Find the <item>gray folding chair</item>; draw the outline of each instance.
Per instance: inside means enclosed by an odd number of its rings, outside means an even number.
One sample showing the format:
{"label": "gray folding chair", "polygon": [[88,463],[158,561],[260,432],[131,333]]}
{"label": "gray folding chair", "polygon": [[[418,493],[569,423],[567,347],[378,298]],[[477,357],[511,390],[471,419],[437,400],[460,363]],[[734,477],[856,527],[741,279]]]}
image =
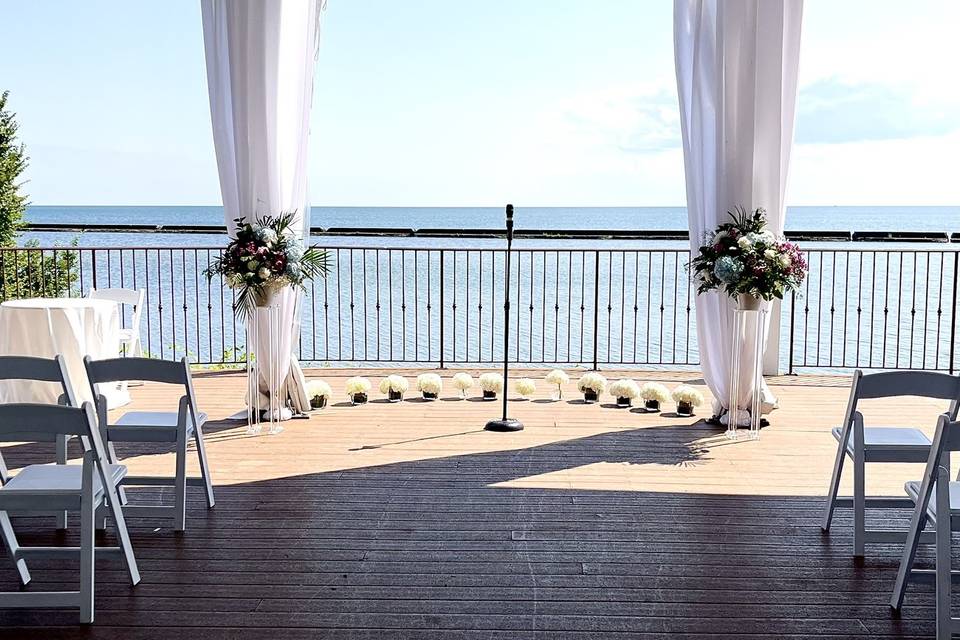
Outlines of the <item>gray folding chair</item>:
{"label": "gray folding chair", "polygon": [[[948,413],[951,420],[956,419],[960,400],[960,377],[941,373],[922,371],[888,372],[865,375],[858,369],[854,374],[843,426],[831,430],[838,443],[838,447],[824,511],[822,528],[829,531],[835,507],[854,507],[854,556],[863,557],[866,542],[892,543],[905,541],[907,531],[865,529],[865,507],[888,508],[910,508],[914,505],[909,499],[892,497],[866,497],[865,492],[865,464],[873,462],[896,463],[925,463],[930,452],[930,440],[921,430],[913,427],[864,427],[863,415],[858,411],[859,400],[908,396],[916,396],[950,401]],[[846,456],[853,460],[854,496],[839,498],[838,493],[843,464]]]}
{"label": "gray folding chair", "polygon": [[[58,355],[52,359],[24,356],[0,356],[0,381],[48,382],[60,385],[62,392],[58,400],[62,406],[77,406],[67,369],[62,357]],[[60,436],[56,442],[56,463],[67,464],[67,436]],[[0,454],[0,484],[5,484],[9,476],[2,454]],[[57,513],[57,529],[67,529],[67,511]]]}
{"label": "gray folding chair", "polygon": [[[892,608],[899,609],[903,601],[908,581],[934,579],[936,586],[936,627],[938,640],[951,638],[953,633],[960,633],[960,619],[951,617],[950,607],[953,578],[959,574],[951,569],[951,532],[960,530],[960,482],[950,482],[950,452],[960,450],[960,422],[952,421],[947,413],[939,418],[922,480],[905,483],[905,491],[915,505],[894,588],[890,603]],[[934,570],[914,569],[913,565],[923,529],[928,525],[935,530],[936,566]]]}
{"label": "gray folding chair", "polygon": [[[202,428],[207,416],[198,410],[188,362],[186,358],[178,362],[132,357],[94,361],[87,357],[84,361],[90,383],[97,401],[98,422],[109,461],[116,464],[117,458],[113,443],[120,442],[146,443],[175,443],[176,464],[174,477],[152,476],[128,476],[122,481],[122,486],[174,486],[174,506],[162,506],[125,504],[123,508],[131,514],[152,517],[172,517],[175,530],[184,531],[185,524],[186,486],[204,486],[208,508],[213,508],[215,501],[203,439]],[[97,385],[132,380],[182,385],[185,392],[179,401],[179,409],[175,412],[134,411],[125,413],[115,422],[109,422],[105,398],[97,392]],[[193,437],[199,459],[201,478],[186,478],[187,441]]]}
{"label": "gray folding chair", "polygon": [[[27,585],[32,579],[26,562],[32,559],[59,559],[80,558],[80,586],[78,591],[43,592],[0,592],[0,608],[79,608],[81,623],[92,623],[94,616],[94,568],[96,555],[123,556],[133,585],[139,584],[140,576],[115,486],[126,473],[126,467],[106,464],[104,450],[97,430],[93,406],[88,401],[81,408],[38,404],[0,404],[0,442],[50,442],[61,436],[77,436],[89,444],[84,454],[82,465],[31,465],[23,468],[0,488],[0,536],[17,570],[22,585]],[[23,547],[17,541],[8,512],[44,513],[52,509],[80,511],[80,547]],[[97,547],[94,542],[95,515],[99,508],[108,508],[115,522],[120,547]]]}

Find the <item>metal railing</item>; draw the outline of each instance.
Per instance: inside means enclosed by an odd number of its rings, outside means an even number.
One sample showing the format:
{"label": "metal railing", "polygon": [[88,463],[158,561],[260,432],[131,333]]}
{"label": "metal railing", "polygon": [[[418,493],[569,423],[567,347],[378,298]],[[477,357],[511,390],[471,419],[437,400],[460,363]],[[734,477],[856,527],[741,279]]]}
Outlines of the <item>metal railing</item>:
{"label": "metal railing", "polygon": [[[301,304],[300,359],[308,363],[448,366],[493,363],[502,358],[504,254],[503,249],[331,247],[331,274],[310,284]],[[691,366],[699,364],[693,292],[686,268],[686,249],[516,248],[512,267],[510,360],[527,365],[579,365],[597,368],[623,366]],[[812,249],[807,252],[812,271],[802,290],[785,301],[781,309],[780,365],[783,370],[924,368],[954,372],[958,367],[958,254],[957,250],[896,249]],[[233,292],[218,279],[209,282],[201,272],[222,251],[220,247],[0,248],[0,298],[86,295],[91,288],[124,287],[147,290],[141,329],[147,353],[162,358],[188,357],[197,364],[234,364],[244,357],[243,330],[232,314]]]}

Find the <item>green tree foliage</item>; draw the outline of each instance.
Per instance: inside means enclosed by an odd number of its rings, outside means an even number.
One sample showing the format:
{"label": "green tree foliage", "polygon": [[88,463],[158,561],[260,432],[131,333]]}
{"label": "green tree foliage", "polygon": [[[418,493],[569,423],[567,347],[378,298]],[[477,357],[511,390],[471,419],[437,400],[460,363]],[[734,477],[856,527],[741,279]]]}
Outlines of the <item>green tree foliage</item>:
{"label": "green tree foliage", "polygon": [[20,191],[23,185],[22,175],[29,164],[24,145],[18,141],[15,114],[7,109],[9,91],[0,92],[0,301],[12,298],[38,297],[55,297],[65,295],[70,292],[77,278],[76,269],[78,263],[76,251],[66,248],[49,251],[40,251],[36,242],[29,242],[17,250],[17,240],[24,223],[23,218],[27,204],[27,196]]}

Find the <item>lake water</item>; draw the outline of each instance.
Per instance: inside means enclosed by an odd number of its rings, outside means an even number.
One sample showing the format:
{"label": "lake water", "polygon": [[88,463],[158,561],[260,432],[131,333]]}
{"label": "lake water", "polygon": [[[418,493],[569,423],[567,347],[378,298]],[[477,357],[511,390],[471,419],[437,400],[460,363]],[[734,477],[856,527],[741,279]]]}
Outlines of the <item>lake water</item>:
{"label": "lake water", "polygon": [[[333,249],[333,270],[328,278],[314,283],[303,303],[300,359],[313,363],[365,363],[375,366],[403,363],[483,364],[495,362],[502,352],[503,239],[364,237],[318,237],[315,241]],[[694,366],[699,360],[691,292],[685,268],[687,242],[531,239],[517,242],[512,291],[511,358],[523,363],[616,366]],[[781,308],[781,367],[839,369],[855,367],[947,369],[952,361],[960,364],[960,347],[954,337],[958,313],[954,297],[957,244],[858,243],[802,243],[810,252],[811,272],[804,289]],[[149,302],[143,325],[151,354],[212,363],[233,359],[244,344],[242,330],[232,319],[230,291],[200,275],[213,253],[226,242],[225,234],[125,233],[28,233],[46,247],[76,238],[83,248],[78,294],[96,286],[146,287]],[[960,232],[960,207],[798,207],[788,211],[788,230]],[[503,219],[502,208],[314,208],[311,224],[324,227],[499,228]],[[684,208],[516,208],[516,222],[520,229],[685,229]],[[30,207],[29,222],[140,224],[223,224],[220,207]]]}

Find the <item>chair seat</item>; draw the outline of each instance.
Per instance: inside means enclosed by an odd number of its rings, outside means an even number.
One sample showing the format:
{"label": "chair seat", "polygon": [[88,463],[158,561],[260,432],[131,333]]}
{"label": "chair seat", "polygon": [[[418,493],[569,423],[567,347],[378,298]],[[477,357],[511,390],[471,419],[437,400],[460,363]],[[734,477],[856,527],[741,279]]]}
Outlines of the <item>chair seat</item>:
{"label": "chair seat", "polygon": [[[931,445],[930,439],[919,429],[908,427],[864,427],[864,450],[867,455],[874,454],[903,454],[910,457],[901,461],[925,462]],[[854,454],[854,445],[852,434],[846,443],[846,451],[852,458]],[[842,429],[838,427],[831,430],[834,438],[840,440]],[[895,458],[887,461],[897,461]]]}
{"label": "chair seat", "polygon": [[[67,465],[31,465],[24,468],[0,489],[3,494],[23,496],[30,495],[75,495],[81,493],[82,483],[82,465],[76,464]],[[127,468],[123,465],[106,465],[107,472],[112,478],[116,485],[127,475]],[[103,488],[98,474],[94,472],[94,489],[95,497],[102,496]]]}
{"label": "chair seat", "polygon": [[[114,423],[109,427],[136,427],[163,428],[175,430],[178,425],[179,414],[176,412],[166,412],[135,411],[125,413]],[[207,416],[204,412],[198,412],[197,417],[201,426],[206,422]],[[193,424],[191,420],[187,420],[187,427],[188,432],[193,432]]]}
{"label": "chair seat", "polygon": [[[950,482],[949,488],[951,516],[955,516],[960,515],[960,482]],[[918,481],[912,481],[905,483],[904,488],[908,496],[916,503],[919,498],[919,494],[922,482]],[[927,512],[929,517],[935,522],[936,520],[936,483],[934,483],[931,498],[928,505]]]}

